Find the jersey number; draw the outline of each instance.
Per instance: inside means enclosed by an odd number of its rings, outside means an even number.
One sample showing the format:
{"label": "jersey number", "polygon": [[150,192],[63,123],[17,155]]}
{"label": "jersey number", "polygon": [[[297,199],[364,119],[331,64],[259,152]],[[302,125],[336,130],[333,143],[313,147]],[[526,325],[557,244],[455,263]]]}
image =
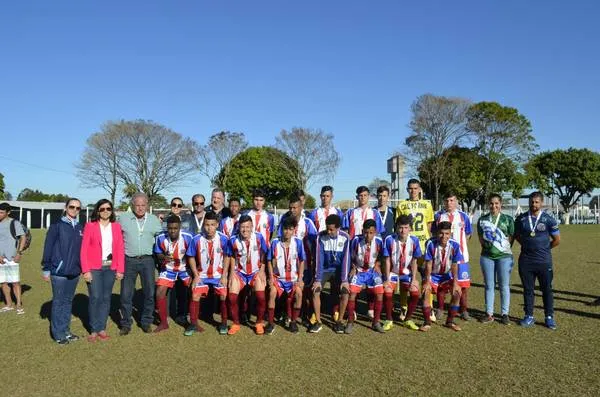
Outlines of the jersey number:
{"label": "jersey number", "polygon": [[424,230],[423,214],[422,213],[418,213],[414,216],[413,221],[413,225],[414,231],[420,232]]}

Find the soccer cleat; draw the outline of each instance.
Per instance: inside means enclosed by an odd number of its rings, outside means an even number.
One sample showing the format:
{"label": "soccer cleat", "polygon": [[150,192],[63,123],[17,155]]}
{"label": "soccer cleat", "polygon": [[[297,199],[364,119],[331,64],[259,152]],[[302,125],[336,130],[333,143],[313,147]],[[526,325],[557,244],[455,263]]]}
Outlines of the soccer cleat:
{"label": "soccer cleat", "polygon": [[399,315],[399,319],[400,321],[404,321],[406,317],[407,312],[407,308],[406,306],[402,306],[400,309]]}
{"label": "soccer cleat", "polygon": [[413,322],[415,321],[409,320],[405,320],[402,325],[407,328],[413,330],[419,330],[419,327]]}
{"label": "soccer cleat", "polygon": [[461,329],[458,325],[453,322],[447,322],[445,325],[445,327],[452,329],[454,331],[461,331]]}
{"label": "soccer cleat", "polygon": [[526,315],[520,322],[519,324],[523,327],[526,328],[532,327],[535,325],[535,321],[533,316]]}
{"label": "soccer cleat", "polygon": [[340,318],[338,310],[337,312],[336,310],[333,314],[333,320],[334,322],[338,322]]}
{"label": "soccer cleat", "polygon": [[375,318],[374,317],[374,311],[373,309],[369,309],[367,313],[368,314],[368,318],[371,319]]}
{"label": "soccer cleat", "polygon": [[494,322],[494,317],[490,315],[485,315],[485,316],[480,318],[479,321],[483,324],[490,324]]}
{"label": "soccer cleat", "polygon": [[504,325],[510,325],[510,320],[508,314],[503,314],[501,319],[501,323]]}
{"label": "soccer cleat", "polygon": [[317,320],[315,312],[314,314],[313,312],[309,320],[310,325],[313,325],[317,323]]}
{"label": "soccer cleat", "polygon": [[550,329],[552,330],[556,330],[557,329],[557,325],[555,321],[552,316],[546,316],[545,319],[545,326]]}
{"label": "soccer cleat", "polygon": [[258,335],[263,335],[265,331],[264,329],[264,325],[261,323],[256,323],[255,328],[255,333]]}
{"label": "soccer cleat", "polygon": [[384,331],[390,331],[393,326],[393,321],[389,320],[385,320],[383,324],[383,327]]}
{"label": "soccer cleat", "polygon": [[345,327],[341,324],[342,323],[337,323],[336,326],[339,324],[339,326],[341,330],[341,332],[340,332],[334,328],[334,329],[336,332],[337,333],[352,334],[353,328],[353,324],[352,322],[348,322]]}
{"label": "soccer cleat", "polygon": [[131,331],[131,328],[129,327],[124,326],[120,328],[119,334],[120,336],[124,336],[128,335]]}
{"label": "soccer cleat", "polygon": [[65,337],[65,338],[57,340],[56,339],[57,344],[62,345],[66,345],[70,343],[69,339]]}
{"label": "soccer cleat", "polygon": [[149,324],[145,324],[141,326],[141,328],[144,333],[150,333],[152,332],[151,327],[151,325]]}
{"label": "soccer cleat", "polygon": [[468,312],[468,311],[464,310],[460,315],[461,319],[464,321],[470,321],[471,317]]}
{"label": "soccer cleat", "polygon": [[228,331],[227,325],[223,324],[222,324],[218,326],[218,331],[219,335],[227,335]]}
{"label": "soccer cleat", "polygon": [[289,328],[288,328],[290,332],[295,334],[299,332],[297,323],[294,321],[292,321],[289,326]]}
{"label": "soccer cleat", "polygon": [[[333,327],[333,331],[338,334],[343,334],[345,331],[345,329],[342,323],[340,322],[336,322]],[[352,323],[347,323],[350,324]],[[351,327],[350,328],[351,330]]]}
{"label": "soccer cleat", "polygon": [[274,333],[275,329],[275,328],[274,324],[270,323],[268,323],[266,327],[264,329],[264,333],[268,335],[272,335]]}
{"label": "soccer cleat", "polygon": [[194,325],[190,325],[189,328],[188,326],[184,332],[184,336],[192,336],[196,331],[197,333],[197,327]]}
{"label": "soccer cleat", "polygon": [[317,323],[312,324],[308,330],[308,332],[313,333],[317,333],[321,331],[322,329],[322,323],[319,322],[315,322]]}
{"label": "soccer cleat", "polygon": [[380,322],[377,322],[373,324],[372,327],[373,330],[380,333],[384,333],[385,331],[383,327]]}
{"label": "soccer cleat", "polygon": [[241,328],[240,324],[232,324],[229,329],[227,333],[229,335],[234,335],[238,332],[239,332]]}

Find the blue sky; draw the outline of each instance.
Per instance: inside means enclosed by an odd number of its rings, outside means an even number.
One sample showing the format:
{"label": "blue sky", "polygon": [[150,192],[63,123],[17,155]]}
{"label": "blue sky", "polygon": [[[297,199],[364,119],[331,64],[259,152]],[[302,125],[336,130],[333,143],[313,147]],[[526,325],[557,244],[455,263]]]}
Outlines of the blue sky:
{"label": "blue sky", "polygon": [[[386,175],[386,160],[409,133],[410,103],[423,93],[492,101],[515,107],[530,119],[541,150],[574,146],[600,150],[597,122],[600,81],[600,26],[597,22],[600,3],[593,1],[459,1],[455,2],[347,1],[204,1],[4,2],[0,9],[0,134],[7,143],[0,154],[0,167],[8,189],[15,197],[25,186],[55,193],[69,193],[89,203],[107,195],[101,191],[80,188],[72,166],[83,150],[86,138],[106,120],[143,118],[154,120],[201,142],[220,130],[243,131],[252,145],[269,145],[281,129],[296,126],[320,128],[333,134],[343,160],[334,182],[337,198],[352,198],[355,187]],[[206,181],[194,186],[183,186],[165,196],[179,194],[188,200],[193,192],[210,192]],[[318,192],[319,183],[310,192]]]}

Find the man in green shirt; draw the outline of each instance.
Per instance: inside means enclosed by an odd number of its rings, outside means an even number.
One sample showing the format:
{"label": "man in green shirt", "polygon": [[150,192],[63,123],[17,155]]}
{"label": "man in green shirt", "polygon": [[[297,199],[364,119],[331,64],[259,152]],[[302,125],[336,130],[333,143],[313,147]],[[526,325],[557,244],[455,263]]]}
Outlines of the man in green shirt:
{"label": "man in green shirt", "polygon": [[151,325],[153,321],[155,277],[155,267],[153,255],[153,247],[156,235],[162,231],[161,223],[157,217],[147,212],[148,204],[148,197],[143,193],[136,193],[131,200],[132,212],[123,214],[119,218],[123,233],[125,249],[125,272],[121,284],[121,309],[120,336],[130,334],[132,323],[132,303],[137,276],[140,274],[144,299],[143,308],[139,310],[142,314],[140,323],[143,331],[147,333],[151,331]]}

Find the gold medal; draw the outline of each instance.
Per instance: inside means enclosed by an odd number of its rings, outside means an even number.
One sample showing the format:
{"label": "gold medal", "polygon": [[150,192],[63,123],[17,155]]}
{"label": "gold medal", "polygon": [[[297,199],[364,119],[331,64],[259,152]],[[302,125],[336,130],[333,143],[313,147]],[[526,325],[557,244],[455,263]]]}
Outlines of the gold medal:
{"label": "gold medal", "polygon": [[531,237],[535,237],[535,235],[536,235],[534,231],[533,230],[530,234]]}

